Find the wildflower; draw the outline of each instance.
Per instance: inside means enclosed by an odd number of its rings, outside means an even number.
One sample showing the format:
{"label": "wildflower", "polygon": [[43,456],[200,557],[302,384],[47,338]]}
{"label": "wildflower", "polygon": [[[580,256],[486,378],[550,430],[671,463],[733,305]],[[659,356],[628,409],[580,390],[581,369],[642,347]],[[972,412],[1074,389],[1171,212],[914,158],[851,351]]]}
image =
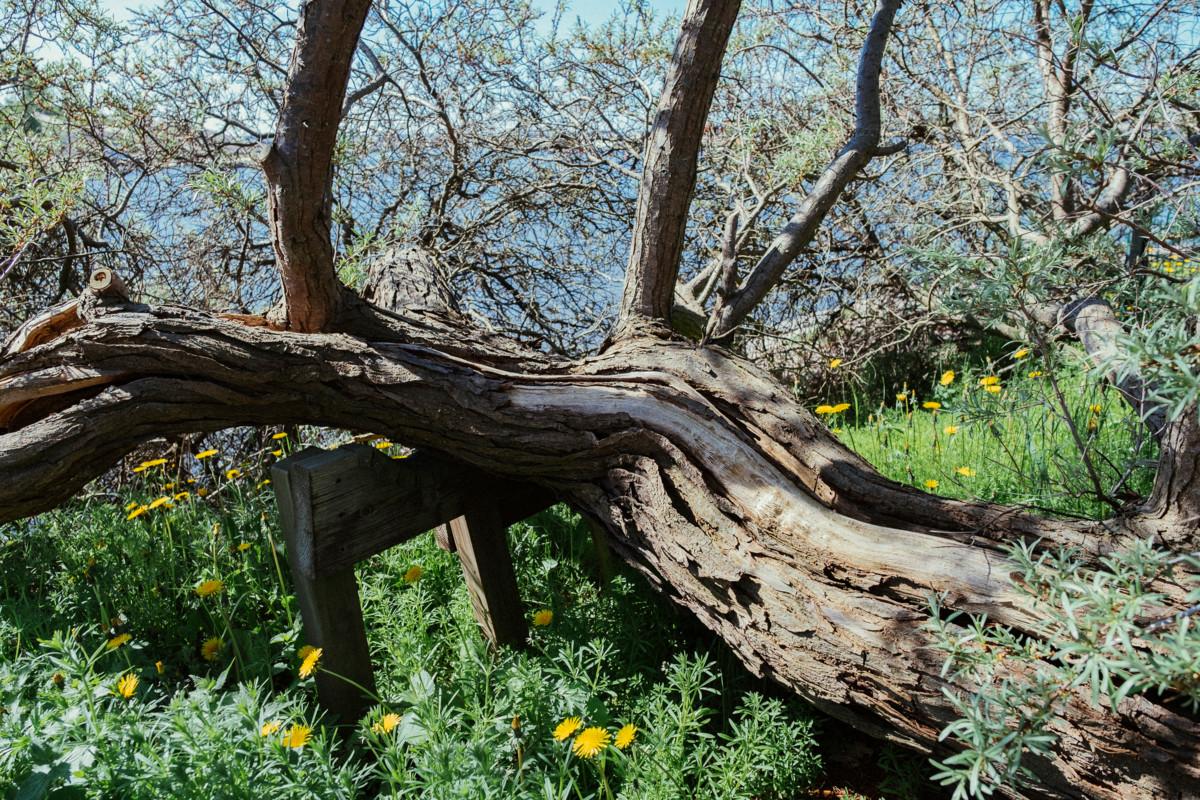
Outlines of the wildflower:
{"label": "wildflower", "polygon": [[164,666],[164,662],[161,660],[156,660],[155,665],[156,673],[160,675],[164,674],[165,669]]}
{"label": "wildflower", "polygon": [[127,700],[133,697],[139,682],[138,677],[132,673],[126,673],[117,681],[115,693]]}
{"label": "wildflower", "polygon": [[222,581],[217,579],[211,579],[203,581],[195,589],[196,594],[201,597],[207,597],[214,594],[219,593],[224,590],[224,585]]}
{"label": "wildflower", "polygon": [[833,405],[819,405],[814,410],[817,415],[827,415],[833,413]]}
{"label": "wildflower", "polygon": [[300,648],[297,652],[297,657],[302,660],[306,659],[310,653],[312,653],[316,648],[312,645],[306,644]]}
{"label": "wildflower", "polygon": [[380,450],[385,450],[390,448],[394,446],[392,442],[387,440],[383,440],[375,443],[374,447]]}
{"label": "wildflower", "polygon": [[272,720],[264,723],[260,729],[260,736],[265,737],[270,736],[279,730],[281,726],[281,722],[277,720]]}
{"label": "wildflower", "polygon": [[939,380],[940,385],[944,386],[948,386],[953,383],[956,377],[956,373],[952,370],[948,370],[943,372]]}
{"label": "wildflower", "polygon": [[215,661],[218,657],[224,645],[223,640],[219,637],[211,637],[203,643],[200,650],[202,658],[207,661]]}
{"label": "wildflower", "polygon": [[281,449],[276,449],[271,452],[272,455],[278,458],[284,456],[284,451]]}
{"label": "wildflower", "polygon": [[149,507],[145,505],[141,505],[127,515],[127,520],[132,520],[140,516],[148,511]]}
{"label": "wildflower", "polygon": [[553,735],[556,741],[562,742],[568,738],[579,728],[582,723],[581,717],[570,717],[563,720],[554,730]]}
{"label": "wildflower", "polygon": [[202,498],[207,496],[209,492],[207,488],[203,487],[197,488],[197,495]]}
{"label": "wildflower", "polygon": [[243,541],[237,545],[238,552],[245,552],[251,548],[251,544],[249,542]]}
{"label": "wildflower", "polygon": [[958,433],[960,427],[953,425],[948,425],[943,428],[943,432],[947,435],[952,436]]}
{"label": "wildflower", "polygon": [[241,476],[241,471],[236,468],[232,468],[225,473],[227,480],[233,480]]}
{"label": "wildflower", "polygon": [[850,408],[850,404],[845,402],[833,405],[831,413],[842,413]]}
{"label": "wildflower", "polygon": [[311,649],[304,658],[298,670],[300,677],[307,678],[311,676],[315,671],[323,652],[322,648],[317,647]]}
{"label": "wildflower", "polygon": [[937,410],[942,407],[941,403],[936,401],[927,401],[923,403],[923,408],[930,410]]}
{"label": "wildflower", "polygon": [[418,565],[413,565],[405,572],[403,578],[407,583],[412,584],[418,581],[422,577],[423,569]]}
{"label": "wildflower", "polygon": [[970,467],[964,466],[956,467],[954,471],[959,475],[965,477],[973,477],[976,475],[976,471]]}
{"label": "wildflower", "polygon": [[1013,353],[1012,357],[1017,360],[1024,358],[1031,352],[1028,348],[1022,347]]}
{"label": "wildflower", "polygon": [[281,742],[287,747],[297,749],[304,747],[310,739],[311,735],[311,728],[305,725],[293,724],[284,736]]}
{"label": "wildflower", "polygon": [[132,637],[129,633],[122,633],[108,640],[107,645],[107,650],[114,650],[122,646],[130,641]]}
{"label": "wildflower", "polygon": [[1093,417],[1094,418],[1090,418],[1087,427],[1087,431],[1093,431],[1097,430],[1098,426],[1097,418]]}
{"label": "wildflower", "polygon": [[926,489],[932,490],[936,490],[939,485],[939,481],[935,479],[930,479],[923,482]]}
{"label": "wildflower", "polygon": [[190,496],[190,492],[186,491],[182,491],[177,493],[172,498],[177,501],[185,499]]}
{"label": "wildflower", "polygon": [[167,459],[163,458],[159,458],[142,462],[138,467],[133,468],[133,473],[140,473],[152,468],[163,465],[167,463]]}
{"label": "wildflower", "polygon": [[383,716],[380,721],[373,724],[372,729],[374,733],[385,734],[390,733],[401,721],[401,716],[394,713],[390,713]]}
{"label": "wildflower", "polygon": [[832,358],[829,363],[829,368],[834,369],[838,367],[843,363],[843,359],[839,358]]}
{"label": "wildflower", "polygon": [[274,434],[270,437],[274,440],[281,440],[289,437],[286,432],[278,432]]}
{"label": "wildflower", "polygon": [[997,394],[1001,393],[1002,389],[1000,385],[993,384],[983,387],[986,391],[992,394]]}
{"label": "wildflower", "polygon": [[997,385],[1000,383],[1000,377],[993,375],[983,377],[979,381],[979,385],[985,387]]}
{"label": "wildflower", "polygon": [[599,754],[608,745],[610,738],[608,731],[599,727],[589,727],[577,736],[572,748],[575,754],[583,758],[591,758]]}
{"label": "wildflower", "polygon": [[1093,404],[1089,406],[1089,410],[1094,414],[1100,414],[1102,410],[1102,406],[1099,404]]}
{"label": "wildflower", "polygon": [[165,505],[169,506],[170,502],[170,497],[162,496],[149,503],[148,510],[152,510],[161,507]]}
{"label": "wildflower", "polygon": [[513,731],[520,731],[520,715],[518,714],[513,717],[511,725]]}
{"label": "wildflower", "polygon": [[269,479],[263,479],[258,485],[261,489],[261,487],[265,487],[271,484],[271,480]]}
{"label": "wildflower", "polygon": [[905,402],[909,399],[907,393],[896,393],[896,402]]}
{"label": "wildflower", "polygon": [[1028,373],[1028,377],[1032,379],[1041,377],[1044,373],[1040,370],[1035,370]]}
{"label": "wildflower", "polygon": [[638,730],[637,727],[630,723],[623,726],[617,733],[614,740],[614,745],[619,749],[624,750],[632,743]]}
{"label": "wildflower", "polygon": [[60,688],[65,684],[65,677],[62,672],[55,672],[52,676],[51,681],[54,686]]}
{"label": "wildflower", "polygon": [[207,449],[202,451],[195,454],[195,458],[199,460],[206,459],[215,455],[219,452],[217,449]]}
{"label": "wildflower", "polygon": [[532,622],[534,626],[542,627],[550,625],[553,619],[553,612],[548,609],[543,609],[534,613]]}
{"label": "wildflower", "polygon": [[125,511],[129,511],[135,508],[139,505],[138,501],[132,501],[125,506]]}
{"label": "wildflower", "polygon": [[839,435],[844,432],[842,428],[833,428],[832,430],[831,428],[831,433],[835,435]]}

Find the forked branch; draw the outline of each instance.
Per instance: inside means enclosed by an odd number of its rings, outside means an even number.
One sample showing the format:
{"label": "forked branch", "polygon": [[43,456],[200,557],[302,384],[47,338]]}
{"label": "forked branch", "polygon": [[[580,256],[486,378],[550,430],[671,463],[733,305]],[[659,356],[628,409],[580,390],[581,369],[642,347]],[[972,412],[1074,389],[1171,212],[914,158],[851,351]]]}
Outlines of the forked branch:
{"label": "forked branch", "polygon": [[716,305],[708,325],[707,338],[715,341],[728,337],[781,279],[786,269],[809,243],[845,188],[878,152],[882,126],[881,121],[879,91],[883,54],[901,0],[882,0],[873,18],[860,58],[856,84],[856,125],[851,137],[822,174],[795,214],[759,260],[741,286]]}

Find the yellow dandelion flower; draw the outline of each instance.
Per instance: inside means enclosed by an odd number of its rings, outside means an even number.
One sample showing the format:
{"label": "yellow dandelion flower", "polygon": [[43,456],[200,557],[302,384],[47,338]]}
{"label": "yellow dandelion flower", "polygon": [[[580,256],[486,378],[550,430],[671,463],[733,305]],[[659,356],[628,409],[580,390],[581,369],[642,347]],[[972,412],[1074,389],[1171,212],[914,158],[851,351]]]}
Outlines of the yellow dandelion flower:
{"label": "yellow dandelion flower", "polygon": [[202,498],[207,496],[210,491],[206,488],[202,487],[197,489],[197,495]]}
{"label": "yellow dandelion flower", "polygon": [[127,700],[132,698],[135,692],[139,682],[138,677],[132,673],[126,673],[116,682],[116,694]]}
{"label": "yellow dandelion flower", "polygon": [[542,627],[550,625],[553,619],[553,612],[548,609],[543,609],[536,612],[533,616],[532,622],[534,626]]}
{"label": "yellow dandelion flower", "polygon": [[271,480],[269,479],[263,479],[258,485],[261,489],[261,487],[265,487],[271,484]]}
{"label": "yellow dandelion flower", "polygon": [[190,496],[190,492],[186,491],[182,491],[177,493],[172,498],[177,501],[185,499]]}
{"label": "yellow dandelion flower", "polygon": [[114,650],[122,646],[130,641],[132,637],[129,633],[122,633],[108,640],[107,645],[107,650]]}
{"label": "yellow dandelion flower", "polygon": [[906,402],[908,399],[908,393],[896,393],[896,402]]}
{"label": "yellow dandelion flower", "polygon": [[149,504],[148,509],[151,510],[164,506],[171,507],[170,502],[170,498],[166,496],[162,496],[155,499]]}
{"label": "yellow dandelion flower", "polygon": [[1028,348],[1022,347],[1013,353],[1012,357],[1017,360],[1022,359],[1029,355],[1030,351]]}
{"label": "yellow dandelion flower", "polygon": [[272,455],[278,458],[284,456],[284,451],[281,449],[276,449],[271,452]]}
{"label": "yellow dandelion flower", "polygon": [[1094,418],[1090,418],[1087,427],[1087,431],[1094,431],[1098,429],[1098,424],[1097,419],[1093,417]]}
{"label": "yellow dandelion flower", "polygon": [[310,653],[312,653],[316,648],[312,645],[307,644],[298,649],[297,653],[297,657],[302,660],[306,659]]}
{"label": "yellow dandelion flower", "polygon": [[233,480],[241,476],[241,472],[238,468],[233,468],[225,472],[226,480]]}
{"label": "yellow dandelion flower", "polygon": [[631,723],[623,726],[617,733],[614,740],[614,745],[619,749],[623,750],[630,746],[633,741],[638,730],[636,726]]}
{"label": "yellow dandelion flower", "polygon": [[942,406],[941,402],[934,401],[927,401],[922,404],[924,409],[931,410],[939,410]]}
{"label": "yellow dandelion flower", "polygon": [[251,548],[251,543],[243,541],[238,544],[237,548],[238,552],[245,552]]}
{"label": "yellow dandelion flower", "polygon": [[831,429],[831,433],[835,435],[839,435],[843,433],[843,429],[835,427]]}
{"label": "yellow dandelion flower", "polygon": [[403,578],[407,583],[412,584],[420,580],[423,574],[423,570],[421,566],[417,565],[413,565],[405,572]]}
{"label": "yellow dandelion flower", "polygon": [[289,437],[286,432],[278,432],[274,434],[270,437],[274,440],[281,440]]}
{"label": "yellow dandelion flower", "polygon": [[222,581],[217,579],[210,579],[202,582],[195,588],[195,593],[201,597],[207,597],[214,594],[219,593],[224,590],[224,585]]}
{"label": "yellow dandelion flower", "polygon": [[1035,370],[1028,373],[1028,377],[1032,379],[1039,378],[1044,374],[1041,370]]}
{"label": "yellow dandelion flower", "polygon": [[127,520],[132,520],[148,512],[149,507],[145,505],[141,505],[132,511],[127,515]]}
{"label": "yellow dandelion flower", "polygon": [[939,380],[940,385],[947,386],[953,383],[956,377],[956,372],[952,370],[948,370],[943,372]]}
{"label": "yellow dandelion flower", "polygon": [[375,448],[382,450],[388,449],[394,446],[392,442],[387,440],[383,440],[375,443]]}
{"label": "yellow dandelion flower", "polygon": [[125,508],[126,511],[129,511],[135,508],[139,505],[138,501],[132,501],[126,505]]}
{"label": "yellow dandelion flower", "polygon": [[610,739],[610,735],[607,730],[599,727],[589,727],[577,736],[572,747],[574,753],[580,757],[589,759],[601,753],[608,744]]}
{"label": "yellow dandelion flower", "polygon": [[219,453],[218,449],[207,449],[202,451],[195,454],[195,458],[201,460],[209,458]]}
{"label": "yellow dandelion flower", "polygon": [[997,394],[1001,393],[1002,389],[1000,385],[993,384],[983,387],[986,392],[993,394]]}
{"label": "yellow dandelion flower", "polygon": [[833,405],[831,413],[842,413],[850,408],[850,404],[846,402]]}
{"label": "yellow dandelion flower", "polygon": [[935,479],[930,479],[923,482],[926,489],[932,490],[936,490],[939,485],[939,481]]}
{"label": "yellow dandelion flower", "polygon": [[996,385],[1000,384],[1000,377],[993,375],[983,377],[979,381],[979,385],[984,387]]}
{"label": "yellow dandelion flower", "polygon": [[956,467],[954,471],[959,475],[965,477],[972,477],[976,475],[976,471],[970,467],[964,466]]}
{"label": "yellow dandelion flower", "polygon": [[298,670],[300,677],[307,678],[311,676],[315,671],[323,652],[322,648],[317,647],[311,649],[304,658]]}
{"label": "yellow dandelion flower", "polygon": [[943,428],[943,432],[947,435],[952,436],[958,433],[960,427],[953,425],[948,425]]}
{"label": "yellow dandelion flower", "polygon": [[309,741],[311,737],[311,728],[305,725],[293,724],[284,736],[282,740],[283,745],[290,748],[297,749],[304,747]]}
{"label": "yellow dandelion flower", "polygon": [[131,470],[136,473],[140,473],[152,468],[163,465],[167,463],[167,459],[163,458],[149,460],[143,462]]}
{"label": "yellow dandelion flower", "polygon": [[373,724],[372,729],[374,733],[383,734],[391,733],[401,721],[401,716],[394,713],[390,713],[385,715],[377,722]]}
{"label": "yellow dandelion flower", "polygon": [[215,661],[218,657],[223,649],[224,643],[220,637],[211,637],[202,644],[200,650],[202,658],[207,661]]}
{"label": "yellow dandelion flower", "polygon": [[831,405],[824,404],[818,406],[814,409],[814,413],[818,415],[827,415],[833,413],[833,406]]}
{"label": "yellow dandelion flower", "polygon": [[1089,406],[1089,410],[1094,414],[1100,414],[1103,408],[1101,404],[1093,404]]}
{"label": "yellow dandelion flower", "polygon": [[843,363],[843,359],[839,358],[834,358],[829,361],[829,366],[831,369],[835,369]]}
{"label": "yellow dandelion flower", "polygon": [[156,673],[160,675],[164,674],[165,670],[164,663],[162,660],[156,660],[155,665]]}
{"label": "yellow dandelion flower", "polygon": [[281,727],[281,722],[277,720],[271,720],[264,723],[260,728],[260,734],[263,738],[269,736],[277,732]]}
{"label": "yellow dandelion flower", "polygon": [[568,738],[581,726],[582,722],[581,717],[569,717],[560,722],[553,732],[553,736],[555,740],[560,742],[564,741]]}

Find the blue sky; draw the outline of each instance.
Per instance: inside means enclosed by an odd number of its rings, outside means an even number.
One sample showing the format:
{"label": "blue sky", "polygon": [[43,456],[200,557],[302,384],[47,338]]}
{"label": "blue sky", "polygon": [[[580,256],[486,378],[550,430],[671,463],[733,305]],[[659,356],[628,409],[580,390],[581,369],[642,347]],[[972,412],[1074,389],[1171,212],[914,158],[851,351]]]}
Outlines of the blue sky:
{"label": "blue sky", "polygon": [[[620,5],[621,0],[568,0],[567,5],[569,9],[565,20],[572,23],[576,17],[590,25],[607,19]],[[100,4],[118,19],[126,18],[129,10],[154,2],[153,0],[100,0]],[[646,0],[648,5],[656,10],[681,12],[686,4],[686,0]],[[548,12],[552,10],[556,0],[533,0],[533,5]]]}

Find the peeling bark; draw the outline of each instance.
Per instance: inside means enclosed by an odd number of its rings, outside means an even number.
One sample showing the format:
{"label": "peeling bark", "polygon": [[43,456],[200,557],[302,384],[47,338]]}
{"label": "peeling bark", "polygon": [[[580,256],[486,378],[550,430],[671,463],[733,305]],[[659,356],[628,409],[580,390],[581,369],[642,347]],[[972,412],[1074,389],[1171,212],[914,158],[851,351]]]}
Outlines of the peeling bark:
{"label": "peeling bark", "polygon": [[[602,355],[572,363],[483,341],[463,328],[448,348],[446,330],[394,316],[389,340],[342,334],[307,335],[255,327],[184,309],[99,304],[82,327],[0,361],[0,417],[20,405],[0,436],[0,519],[30,515],[68,498],[83,482],[149,437],[242,424],[311,423],[375,432],[508,477],[550,487],[607,530],[619,555],[726,641],[752,671],[781,682],[826,712],[871,734],[928,752],[942,752],[936,736],[953,714],[942,695],[941,662],[923,629],[930,592],[944,593],[949,609],[988,613],[994,621],[1031,631],[1033,613],[1009,585],[1002,545],[1018,537],[1039,536],[1051,544],[1076,544],[1097,553],[1158,527],[1178,541],[1194,541],[1195,528],[1155,514],[1100,523],[1058,522],[1006,507],[933,497],[885,479],[845,448],[763,371],[722,349],[645,338],[618,342]],[[1144,697],[1133,697],[1114,716],[1076,697],[1062,722],[1055,757],[1033,765],[1045,784],[1036,794],[1059,797],[1184,797],[1200,792],[1200,752],[1193,721]],[[1194,467],[1167,484],[1190,495],[1195,491]]]}

